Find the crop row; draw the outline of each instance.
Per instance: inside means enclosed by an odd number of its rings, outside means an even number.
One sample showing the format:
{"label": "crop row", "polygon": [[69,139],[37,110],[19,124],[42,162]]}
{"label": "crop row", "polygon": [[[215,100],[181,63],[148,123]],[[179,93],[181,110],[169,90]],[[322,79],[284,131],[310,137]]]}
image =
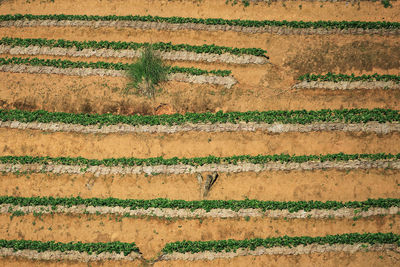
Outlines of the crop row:
{"label": "crop row", "polygon": [[[13,57],[11,58],[0,58],[0,66],[5,65],[20,65],[43,66],[47,66],[65,69],[66,68],[83,68],[100,69],[123,70],[128,70],[131,66],[131,64],[125,63],[113,63],[97,61],[98,62],[90,62],[74,61],[55,59],[24,58]],[[224,77],[229,76],[232,72],[229,70],[211,70],[209,71],[191,67],[189,68],[183,67],[173,66],[168,69],[170,74],[179,73],[184,73],[192,75],[214,75]]]}
{"label": "crop row", "polygon": [[33,39],[11,38],[5,37],[0,40],[0,45],[8,45],[13,47],[18,46],[26,47],[30,46],[70,48],[74,48],[79,51],[85,49],[107,49],[120,50],[124,49],[131,50],[137,50],[150,45],[153,49],[164,52],[175,51],[183,51],[199,53],[203,53],[222,54],[227,53],[235,55],[245,55],[243,54],[265,57],[266,50],[255,48],[236,48],[212,45],[207,45],[197,46],[185,44],[176,44],[160,42],[156,43],[144,43],[113,41],[72,41],[61,39],[56,40],[52,39],[47,39],[37,38]]}
{"label": "crop row", "polygon": [[81,157],[57,157],[9,156],[0,156],[0,163],[5,164],[42,164],[40,165],[57,164],[75,166],[104,166],[108,167],[119,166],[154,166],[163,165],[170,166],[184,164],[182,165],[201,166],[208,164],[229,164],[236,165],[240,163],[263,164],[270,162],[290,163],[319,162],[340,162],[354,160],[365,160],[369,161],[386,160],[400,160],[400,154],[388,154],[384,153],[370,154],[351,154],[337,153],[339,154],[311,155],[300,155],[302,156],[284,154],[266,155],[259,155],[255,156],[245,155],[225,157],[219,157],[213,156],[189,158],[181,158],[175,157],[167,159],[162,157],[144,158],[120,158],[98,159],[88,159]]}
{"label": "crop row", "polygon": [[247,27],[263,27],[272,26],[279,27],[302,28],[350,29],[354,28],[371,29],[396,29],[400,28],[400,22],[394,22],[380,21],[378,22],[352,21],[316,21],[312,22],[298,21],[287,21],[265,20],[261,21],[249,20],[241,20],[239,19],[231,20],[216,18],[209,18],[205,19],[201,18],[175,17],[145,16],[132,15],[126,16],[121,16],[111,15],[107,16],[85,15],[66,15],[62,14],[52,15],[45,15],[19,14],[9,15],[0,15],[0,21],[33,20],[67,20],[71,21],[75,20],[86,21],[130,21],[153,22],[179,24],[185,24],[189,23],[211,25],[223,25]]}
{"label": "crop row", "polygon": [[49,251],[62,251],[60,252],[71,251],[85,252],[89,254],[99,254],[105,252],[114,253],[112,252],[119,253],[123,252],[125,256],[126,256],[133,252],[139,253],[139,250],[135,243],[112,242],[104,243],[90,243],[74,242],[64,243],[51,241],[47,242],[27,240],[0,240],[0,248],[10,248],[15,251],[22,250],[26,249],[33,250],[40,252]]}
{"label": "crop row", "polygon": [[265,201],[245,199],[246,200],[211,200],[191,201],[163,199],[139,200],[141,199],[93,198],[69,197],[65,198],[43,197],[28,197],[0,196],[0,204],[9,204],[17,206],[52,206],[55,211],[58,205],[68,207],[82,205],[96,207],[118,207],[129,208],[131,210],[155,208],[166,209],[188,209],[192,210],[202,209],[208,212],[213,209],[227,209],[235,211],[242,209],[260,209],[264,212],[268,210],[287,210],[290,212],[318,210],[337,210],[343,208],[351,208],[366,211],[370,208],[381,208],[400,207],[400,199],[369,199],[365,201],[352,201],[348,202],[330,201],[325,202],[317,201],[290,201],[286,202],[278,201]]}
{"label": "crop row", "polygon": [[307,237],[309,236],[293,237],[286,236],[280,237],[272,237],[264,239],[259,238],[243,240],[231,240],[205,241],[180,241],[173,243],[169,243],[163,248],[162,252],[166,254],[170,254],[174,252],[183,253],[198,253],[207,251],[216,252],[236,252],[237,249],[245,249],[254,250],[258,247],[272,248],[273,247],[296,247],[302,245],[308,245],[317,244],[322,245],[349,244],[353,245],[358,243],[374,245],[375,244],[393,244],[400,245],[400,235],[389,233],[365,233],[361,234],[357,233],[350,233],[346,234],[330,235],[322,237]]}
{"label": "crop row", "polygon": [[334,110],[326,109],[314,111],[298,110],[284,111],[286,110],[266,111],[228,112],[224,113],[220,111],[216,113],[194,113],[163,115],[133,115],[93,114],[83,113],[79,114],[58,112],[51,112],[40,110],[36,111],[14,110],[10,110],[0,109],[0,121],[17,121],[27,123],[31,122],[50,123],[60,123],[86,125],[114,125],[118,124],[137,125],[181,125],[187,123],[199,124],[200,123],[230,123],[237,124],[243,122],[265,123],[306,124],[321,122],[365,123],[373,121],[381,123],[390,122],[400,122],[400,111],[396,110],[375,108],[377,109],[350,109]]}
{"label": "crop row", "polygon": [[377,74],[377,73],[370,75],[362,74],[364,75],[357,76],[353,74],[349,75],[345,74],[337,74],[328,72],[327,74],[308,74],[302,75],[297,78],[299,79],[297,80],[310,82],[311,81],[321,81],[338,82],[347,81],[351,82],[360,81],[383,81],[385,82],[392,81],[396,83],[400,83],[400,75],[395,75]]}
{"label": "crop row", "polygon": [[[235,240],[231,239],[227,240],[207,241],[180,241],[172,243],[167,243],[162,250],[162,254],[183,253],[199,253],[207,251],[210,252],[235,252],[239,249],[255,250],[260,247],[268,248],[281,247],[286,247],[293,248],[298,246],[317,245],[327,245],[346,244],[350,245],[359,244],[380,245],[387,244],[400,245],[400,235],[392,233],[349,233],[343,234],[312,237],[307,236],[291,237],[287,236],[279,237],[259,238],[240,240]],[[33,250],[38,252],[53,251],[58,251],[63,252],[70,251],[85,252],[91,255],[105,252],[114,253],[122,253],[126,256],[132,253],[141,253],[134,243],[114,242],[100,243],[90,243],[74,242],[64,243],[52,241],[45,242],[41,241],[25,240],[3,240],[0,240],[0,249],[5,248],[11,249],[16,252],[22,250]]]}

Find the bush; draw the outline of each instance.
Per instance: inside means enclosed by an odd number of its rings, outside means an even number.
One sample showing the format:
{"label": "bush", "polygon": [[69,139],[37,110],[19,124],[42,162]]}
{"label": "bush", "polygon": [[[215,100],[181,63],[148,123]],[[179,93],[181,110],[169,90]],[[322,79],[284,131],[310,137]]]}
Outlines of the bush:
{"label": "bush", "polygon": [[131,65],[128,70],[128,78],[132,81],[128,83],[127,88],[128,92],[131,88],[135,88],[137,94],[144,95],[150,98],[155,96],[156,90],[160,83],[165,82],[170,68],[164,64],[159,56],[155,54],[153,48],[149,45],[144,48],[140,57],[137,62]]}

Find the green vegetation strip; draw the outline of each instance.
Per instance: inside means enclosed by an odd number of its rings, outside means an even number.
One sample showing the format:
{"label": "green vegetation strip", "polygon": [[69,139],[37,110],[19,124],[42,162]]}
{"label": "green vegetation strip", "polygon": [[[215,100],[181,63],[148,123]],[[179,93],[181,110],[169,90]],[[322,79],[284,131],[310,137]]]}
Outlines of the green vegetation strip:
{"label": "green vegetation strip", "polygon": [[[112,63],[97,61],[99,62],[90,62],[74,61],[55,59],[24,58],[16,57],[10,58],[0,58],[0,66],[5,65],[19,65],[42,66],[46,66],[60,68],[64,69],[67,68],[78,68],[101,69],[107,69],[123,71],[127,71],[132,64],[124,63]],[[231,75],[231,70],[211,70],[209,71],[191,67],[190,68],[173,66],[169,68],[169,74],[180,73],[184,73],[192,75],[214,75],[223,77]]]}
{"label": "green vegetation strip", "polygon": [[110,242],[106,243],[90,243],[74,242],[64,243],[52,241],[46,242],[27,240],[0,240],[0,248],[10,248],[15,251],[27,249],[30,250],[34,250],[39,252],[50,251],[59,251],[63,252],[70,251],[86,252],[91,255],[92,254],[99,254],[103,252],[107,252],[112,253],[114,252],[118,254],[122,252],[126,256],[133,252],[139,253],[139,250],[135,243]]}
{"label": "green vegetation strip", "polygon": [[381,75],[376,73],[371,75],[366,75],[364,74],[360,76],[356,76],[353,74],[349,75],[343,74],[336,74],[328,72],[327,74],[308,74],[302,75],[297,78],[299,79],[297,80],[310,82],[311,81],[321,81],[338,82],[347,81],[351,82],[360,81],[369,81],[367,82],[376,81],[383,81],[385,82],[392,81],[396,83],[400,83],[400,75]]}
{"label": "green vegetation strip", "polygon": [[308,211],[315,209],[320,210],[324,209],[331,210],[337,210],[343,208],[361,209],[362,211],[366,211],[370,208],[381,208],[400,207],[400,199],[369,199],[365,201],[352,201],[348,202],[330,201],[325,202],[317,201],[294,201],[282,202],[278,201],[242,200],[209,200],[193,201],[160,199],[145,200],[108,198],[104,199],[100,198],[89,198],[87,199],[79,197],[60,198],[46,197],[28,197],[0,196],[0,204],[9,204],[21,206],[51,206],[55,208],[57,205],[69,207],[80,205],[98,207],[117,207],[130,208],[131,210],[155,208],[184,209],[196,210],[197,209],[203,209],[208,212],[213,209],[227,209],[235,211],[242,209],[260,209],[265,212],[267,210],[289,210],[289,212],[296,212],[301,210]]}
{"label": "green vegetation strip", "polygon": [[167,159],[162,157],[144,158],[120,158],[98,159],[88,159],[80,157],[46,157],[18,156],[0,156],[0,163],[5,164],[39,164],[43,165],[54,164],[77,166],[104,166],[108,167],[121,166],[136,166],[179,165],[179,164],[195,166],[202,166],[206,164],[231,164],[236,165],[241,163],[264,164],[269,162],[292,163],[302,163],[311,161],[322,162],[344,162],[352,160],[366,160],[370,161],[385,160],[400,160],[400,153],[395,155],[382,153],[372,154],[349,154],[339,153],[337,154],[313,155],[304,155],[300,156],[284,154],[276,155],[259,155],[255,156],[245,155],[226,157],[216,157],[211,155],[206,157],[184,158],[179,158],[175,157]]}
{"label": "green vegetation strip", "polygon": [[377,109],[352,109],[334,110],[326,109],[314,111],[298,110],[290,110],[264,111],[230,112],[224,113],[220,111],[216,113],[194,113],[163,115],[133,115],[93,114],[83,113],[79,114],[58,112],[51,112],[40,110],[36,111],[14,110],[10,110],[0,109],[0,121],[18,121],[24,123],[36,122],[43,123],[60,123],[84,125],[108,125],[125,124],[134,126],[141,125],[181,125],[187,123],[191,123],[195,124],[202,123],[230,123],[237,124],[242,122],[265,123],[269,124],[276,123],[293,124],[328,123],[358,123],[377,122],[381,123],[392,122],[400,123],[400,111],[388,109]]}
{"label": "green vegetation strip", "polygon": [[243,54],[266,57],[267,51],[259,48],[236,48],[212,45],[195,46],[186,44],[175,44],[159,42],[150,44],[151,43],[120,42],[122,41],[115,42],[113,41],[86,41],[82,42],[78,41],[72,41],[61,39],[56,40],[52,39],[31,39],[11,38],[5,37],[0,40],[0,45],[8,45],[13,47],[18,46],[26,47],[31,46],[39,46],[67,48],[75,48],[79,51],[85,49],[107,49],[120,50],[124,49],[135,50],[151,45],[153,49],[164,52],[177,51],[183,51],[199,53],[205,53],[220,54],[229,53],[235,55],[243,55]]}
{"label": "green vegetation strip", "polygon": [[164,254],[170,254],[174,252],[183,253],[199,253],[207,251],[216,252],[236,252],[237,249],[245,249],[254,250],[258,247],[272,248],[275,247],[296,247],[302,245],[311,245],[315,244],[322,245],[348,244],[351,245],[360,243],[373,245],[376,244],[394,244],[398,246],[400,245],[400,235],[389,233],[366,233],[362,234],[356,233],[348,233],[350,234],[329,235],[322,237],[307,237],[309,236],[293,237],[286,236],[280,237],[274,237],[263,239],[259,238],[243,240],[234,240],[202,241],[180,241],[166,244],[162,251]]}
{"label": "green vegetation strip", "polygon": [[249,20],[243,20],[237,19],[233,20],[229,20],[217,18],[210,18],[206,19],[200,18],[176,17],[143,16],[121,16],[111,15],[107,16],[87,15],[66,15],[62,14],[54,15],[45,15],[19,14],[9,15],[0,15],[0,21],[34,20],[55,20],[59,21],[64,20],[74,21],[72,20],[89,21],[130,21],[153,22],[162,22],[176,24],[183,24],[190,23],[210,25],[223,25],[247,27],[263,27],[270,26],[296,28],[315,28],[338,29],[350,29],[354,28],[371,29],[400,29],[400,22],[395,22],[380,21],[376,22],[354,21],[316,21],[312,22],[298,21],[285,21],[265,20],[261,21]]}

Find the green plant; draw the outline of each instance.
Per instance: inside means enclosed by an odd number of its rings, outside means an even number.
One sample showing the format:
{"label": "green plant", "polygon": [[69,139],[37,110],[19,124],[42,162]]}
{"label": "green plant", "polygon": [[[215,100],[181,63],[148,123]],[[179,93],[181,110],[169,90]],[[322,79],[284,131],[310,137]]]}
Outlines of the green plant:
{"label": "green plant", "polygon": [[176,24],[182,24],[189,23],[211,25],[222,25],[248,27],[263,27],[270,26],[279,27],[302,28],[350,29],[356,28],[367,29],[396,29],[400,28],[400,22],[396,22],[378,21],[374,22],[358,21],[287,21],[265,20],[261,21],[249,20],[243,20],[237,19],[229,20],[218,18],[199,18],[177,17],[144,16],[132,15],[124,16],[110,15],[106,16],[90,15],[71,15],[59,14],[47,15],[17,14],[7,14],[5,15],[0,15],[0,21],[34,20],[54,20],[58,21],[65,20],[69,21],[73,20],[92,21],[132,21],[155,22],[160,22]]}
{"label": "green plant", "polygon": [[356,233],[351,233],[347,234],[329,235],[321,237],[310,237],[306,236],[294,237],[285,236],[281,237],[272,237],[264,239],[260,238],[241,240],[235,240],[201,241],[180,241],[166,244],[162,251],[164,254],[170,254],[174,252],[181,253],[197,253],[206,251],[217,252],[235,252],[239,249],[243,248],[244,249],[254,250],[258,247],[272,248],[273,247],[296,247],[302,245],[306,246],[307,245],[317,244],[322,245],[327,244],[331,245],[338,244],[355,244],[359,243],[372,245],[377,244],[393,244],[400,245],[400,235],[391,233],[366,233],[362,234]]}
{"label": "green plant", "polygon": [[[70,60],[51,59],[27,58],[14,57],[10,58],[0,58],[0,65],[19,65],[42,66],[48,66],[65,69],[68,68],[81,68],[104,69],[108,69],[126,71],[130,69],[131,64],[121,63],[112,63],[99,61],[95,62],[69,61]],[[192,75],[214,75],[224,77],[230,75],[232,71],[226,70],[212,70],[208,71],[191,67],[192,68],[179,67],[175,66],[170,68],[169,69],[169,73],[186,73]]]}
{"label": "green plant", "polygon": [[333,82],[350,81],[350,82],[357,81],[383,81],[385,82],[392,81],[396,83],[400,83],[400,75],[386,75],[388,74],[381,75],[376,73],[371,75],[366,75],[364,74],[360,76],[356,76],[353,74],[349,75],[345,74],[337,74],[328,72],[327,74],[305,74],[298,77],[298,80],[310,82],[311,81],[329,81]]}
{"label": "green plant", "polygon": [[385,8],[392,7],[392,3],[391,5],[390,0],[381,0],[381,3]]}
{"label": "green plant", "polygon": [[267,51],[257,48],[237,48],[204,44],[200,46],[184,44],[176,44],[159,42],[150,44],[148,43],[144,43],[113,41],[72,41],[61,39],[57,39],[29,38],[27,39],[3,37],[0,41],[0,45],[7,45],[13,47],[19,46],[24,47],[32,46],[49,47],[74,48],[79,51],[85,49],[110,49],[118,51],[119,50],[134,50],[145,49],[151,47],[153,50],[162,52],[179,51],[183,51],[192,52],[200,54],[206,53],[216,54],[220,55],[226,53],[234,55],[243,55],[245,54],[257,56],[266,57]]}
{"label": "green plant", "polygon": [[79,114],[58,112],[50,112],[41,110],[35,111],[0,109],[0,121],[17,121],[25,123],[33,122],[48,123],[60,123],[85,125],[108,125],[123,124],[136,126],[139,125],[181,125],[187,123],[197,124],[200,123],[229,123],[236,124],[244,122],[265,123],[270,124],[274,123],[291,124],[307,124],[324,122],[347,123],[361,123],[374,122],[385,123],[390,122],[395,123],[400,122],[400,111],[396,110],[375,108],[376,109],[344,109],[336,110],[326,109],[313,111],[301,110],[284,110],[258,111],[236,112],[199,113],[193,113],[166,115],[132,115],[128,116],[108,114],[91,114],[83,113]]}
{"label": "green plant", "polygon": [[[393,207],[400,207],[400,199],[386,198],[388,199],[369,199],[365,201],[351,201],[347,202],[333,201],[328,201],[324,202],[320,201],[262,201],[253,199],[239,200],[211,200],[191,201],[163,199],[162,198],[146,200],[138,199],[96,198],[66,197],[28,197],[0,196],[0,204],[8,204],[18,206],[54,206],[58,205],[68,207],[82,205],[87,207],[91,206],[96,207],[117,207],[130,208],[131,210],[142,209],[146,210],[150,208],[187,209],[191,210],[202,209],[209,211],[213,209],[227,209],[235,211],[242,209],[259,209],[264,212],[268,210],[287,210],[290,212],[296,212],[302,210],[307,212],[315,209],[320,210],[326,209],[329,210],[337,210],[343,208],[361,209],[366,211],[371,208],[383,208],[387,209]],[[245,220],[251,219],[246,215]]]}
{"label": "green plant", "polygon": [[4,240],[0,239],[0,248],[11,248],[15,251],[27,249],[34,250],[39,252],[50,251],[62,251],[60,252],[71,251],[86,252],[91,255],[92,254],[99,254],[105,252],[111,252],[119,253],[123,252],[125,256],[133,252],[140,253],[139,250],[134,243],[111,242],[105,243],[90,243],[74,242],[64,243],[52,241],[47,242],[27,240]]}
{"label": "green plant", "polygon": [[108,167],[117,166],[134,166],[181,165],[202,166],[208,164],[229,164],[236,165],[241,163],[264,164],[271,162],[289,163],[319,162],[323,162],[327,161],[334,162],[344,162],[358,160],[368,161],[387,160],[400,160],[400,154],[388,154],[384,153],[368,154],[352,154],[336,153],[338,154],[302,155],[276,154],[272,155],[244,155],[225,157],[218,157],[210,155],[206,157],[182,158],[175,157],[171,158],[156,157],[150,158],[117,158],[95,159],[88,159],[81,157],[51,157],[47,156],[43,157],[23,156],[0,156],[0,163],[7,164],[39,164],[45,166],[49,164],[79,166],[104,166]]}
{"label": "green plant", "polygon": [[156,88],[163,82],[167,81],[167,75],[169,71],[170,67],[166,66],[162,61],[160,57],[156,55],[152,47],[149,45],[144,48],[142,52],[141,56],[138,61],[130,66],[127,73],[131,81],[127,86],[127,91],[131,88],[135,88],[137,93],[146,96],[150,98],[154,97],[156,92]]}

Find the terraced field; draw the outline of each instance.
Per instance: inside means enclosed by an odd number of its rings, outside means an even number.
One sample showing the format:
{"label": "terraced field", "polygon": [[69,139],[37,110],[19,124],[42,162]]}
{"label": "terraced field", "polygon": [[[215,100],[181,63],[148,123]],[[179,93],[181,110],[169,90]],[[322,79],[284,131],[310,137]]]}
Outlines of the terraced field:
{"label": "terraced field", "polygon": [[[84,1],[0,0],[0,250],[2,266],[248,266],[391,266],[400,261],[400,6],[398,1],[347,1],[165,0]],[[126,71],[148,43],[171,68],[161,90],[152,98],[126,92]]]}

